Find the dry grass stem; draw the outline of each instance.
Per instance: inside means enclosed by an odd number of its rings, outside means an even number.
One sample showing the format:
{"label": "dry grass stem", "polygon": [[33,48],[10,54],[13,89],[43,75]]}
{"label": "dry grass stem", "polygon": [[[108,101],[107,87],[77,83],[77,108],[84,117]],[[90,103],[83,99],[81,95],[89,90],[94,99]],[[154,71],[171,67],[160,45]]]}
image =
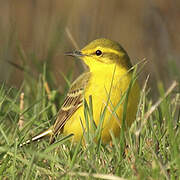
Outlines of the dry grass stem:
{"label": "dry grass stem", "polygon": [[24,109],[24,93],[22,92],[20,96],[20,117],[18,123],[19,129],[22,129],[24,124],[24,117],[22,113]]}
{"label": "dry grass stem", "polygon": [[143,121],[139,129],[136,133],[136,134],[138,137],[142,129],[145,125],[146,124],[148,119],[150,116],[157,108],[162,102],[175,88],[178,84],[178,83],[177,81],[173,81],[173,82],[166,92],[163,98],[159,98],[159,100],[153,105],[151,107],[148,112],[146,112],[144,116]]}

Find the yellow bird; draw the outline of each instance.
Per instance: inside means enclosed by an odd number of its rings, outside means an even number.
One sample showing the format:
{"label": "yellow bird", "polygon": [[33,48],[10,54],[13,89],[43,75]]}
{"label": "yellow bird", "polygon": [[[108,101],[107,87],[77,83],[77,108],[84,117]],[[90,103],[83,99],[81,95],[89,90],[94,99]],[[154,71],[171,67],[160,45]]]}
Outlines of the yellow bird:
{"label": "yellow bird", "polygon": [[93,41],[86,46],[81,50],[65,54],[76,57],[77,57],[83,61],[88,66],[89,70],[81,75],[73,82],[61,108],[55,123],[52,127],[40,134],[22,144],[23,145],[39,139],[50,134],[50,143],[54,142],[54,138],[60,133],[67,135],[73,134],[72,140],[77,142],[81,139],[84,129],[86,132],[87,124],[84,115],[84,100],[89,101],[89,97],[92,97],[93,118],[97,127],[99,125],[101,112],[106,108],[105,116],[103,120],[101,137],[104,144],[111,140],[111,131],[116,138],[120,133],[122,123],[124,102],[122,98],[127,92],[130,84],[133,81],[133,84],[129,91],[125,123],[129,127],[135,119],[139,99],[140,91],[137,80],[132,80],[133,77],[133,67],[125,50],[117,42],[102,38]]}

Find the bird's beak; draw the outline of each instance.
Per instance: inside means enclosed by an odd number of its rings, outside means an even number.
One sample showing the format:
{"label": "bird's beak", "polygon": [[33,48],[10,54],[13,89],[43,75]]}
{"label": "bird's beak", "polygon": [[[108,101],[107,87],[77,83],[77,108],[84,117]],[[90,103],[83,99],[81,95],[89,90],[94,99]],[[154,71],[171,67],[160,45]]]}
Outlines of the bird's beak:
{"label": "bird's beak", "polygon": [[78,51],[76,50],[72,52],[66,52],[65,55],[70,56],[76,57],[80,57],[84,56],[81,51]]}

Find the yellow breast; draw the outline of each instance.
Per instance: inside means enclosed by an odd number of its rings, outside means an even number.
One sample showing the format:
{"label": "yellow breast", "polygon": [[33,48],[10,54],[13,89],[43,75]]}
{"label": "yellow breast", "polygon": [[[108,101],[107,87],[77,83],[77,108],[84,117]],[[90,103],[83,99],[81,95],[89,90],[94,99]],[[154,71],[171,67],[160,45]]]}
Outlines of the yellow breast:
{"label": "yellow breast", "polygon": [[[113,65],[113,67],[108,67],[112,65],[103,64],[100,69],[93,73],[89,81],[84,95],[86,100],[88,101],[90,96],[92,96],[93,110],[93,115],[96,126],[98,126],[100,118],[101,113],[106,105],[106,112],[105,117],[103,121],[102,132],[102,139],[104,143],[108,142],[111,138],[110,131],[112,131],[116,137],[120,133],[120,129],[122,118],[123,107],[123,103],[120,104],[122,96],[128,88],[132,77],[132,73],[127,73],[127,71]],[[66,135],[74,133],[74,140],[77,141],[81,138],[84,129],[86,129],[86,124],[84,116],[84,106],[81,106],[68,121],[64,127],[63,133]],[[127,125],[131,124],[135,118],[139,96],[139,87],[137,81],[132,88],[128,100],[128,104],[127,115],[126,119]],[[82,127],[83,124],[83,128]]]}

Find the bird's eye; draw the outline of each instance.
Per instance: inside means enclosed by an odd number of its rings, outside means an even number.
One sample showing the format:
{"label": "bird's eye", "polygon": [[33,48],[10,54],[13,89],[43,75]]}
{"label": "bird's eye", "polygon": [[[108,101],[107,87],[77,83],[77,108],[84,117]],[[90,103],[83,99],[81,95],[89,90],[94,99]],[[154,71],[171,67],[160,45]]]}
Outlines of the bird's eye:
{"label": "bird's eye", "polygon": [[102,53],[102,51],[98,50],[96,52],[97,57],[98,55],[99,57]]}

